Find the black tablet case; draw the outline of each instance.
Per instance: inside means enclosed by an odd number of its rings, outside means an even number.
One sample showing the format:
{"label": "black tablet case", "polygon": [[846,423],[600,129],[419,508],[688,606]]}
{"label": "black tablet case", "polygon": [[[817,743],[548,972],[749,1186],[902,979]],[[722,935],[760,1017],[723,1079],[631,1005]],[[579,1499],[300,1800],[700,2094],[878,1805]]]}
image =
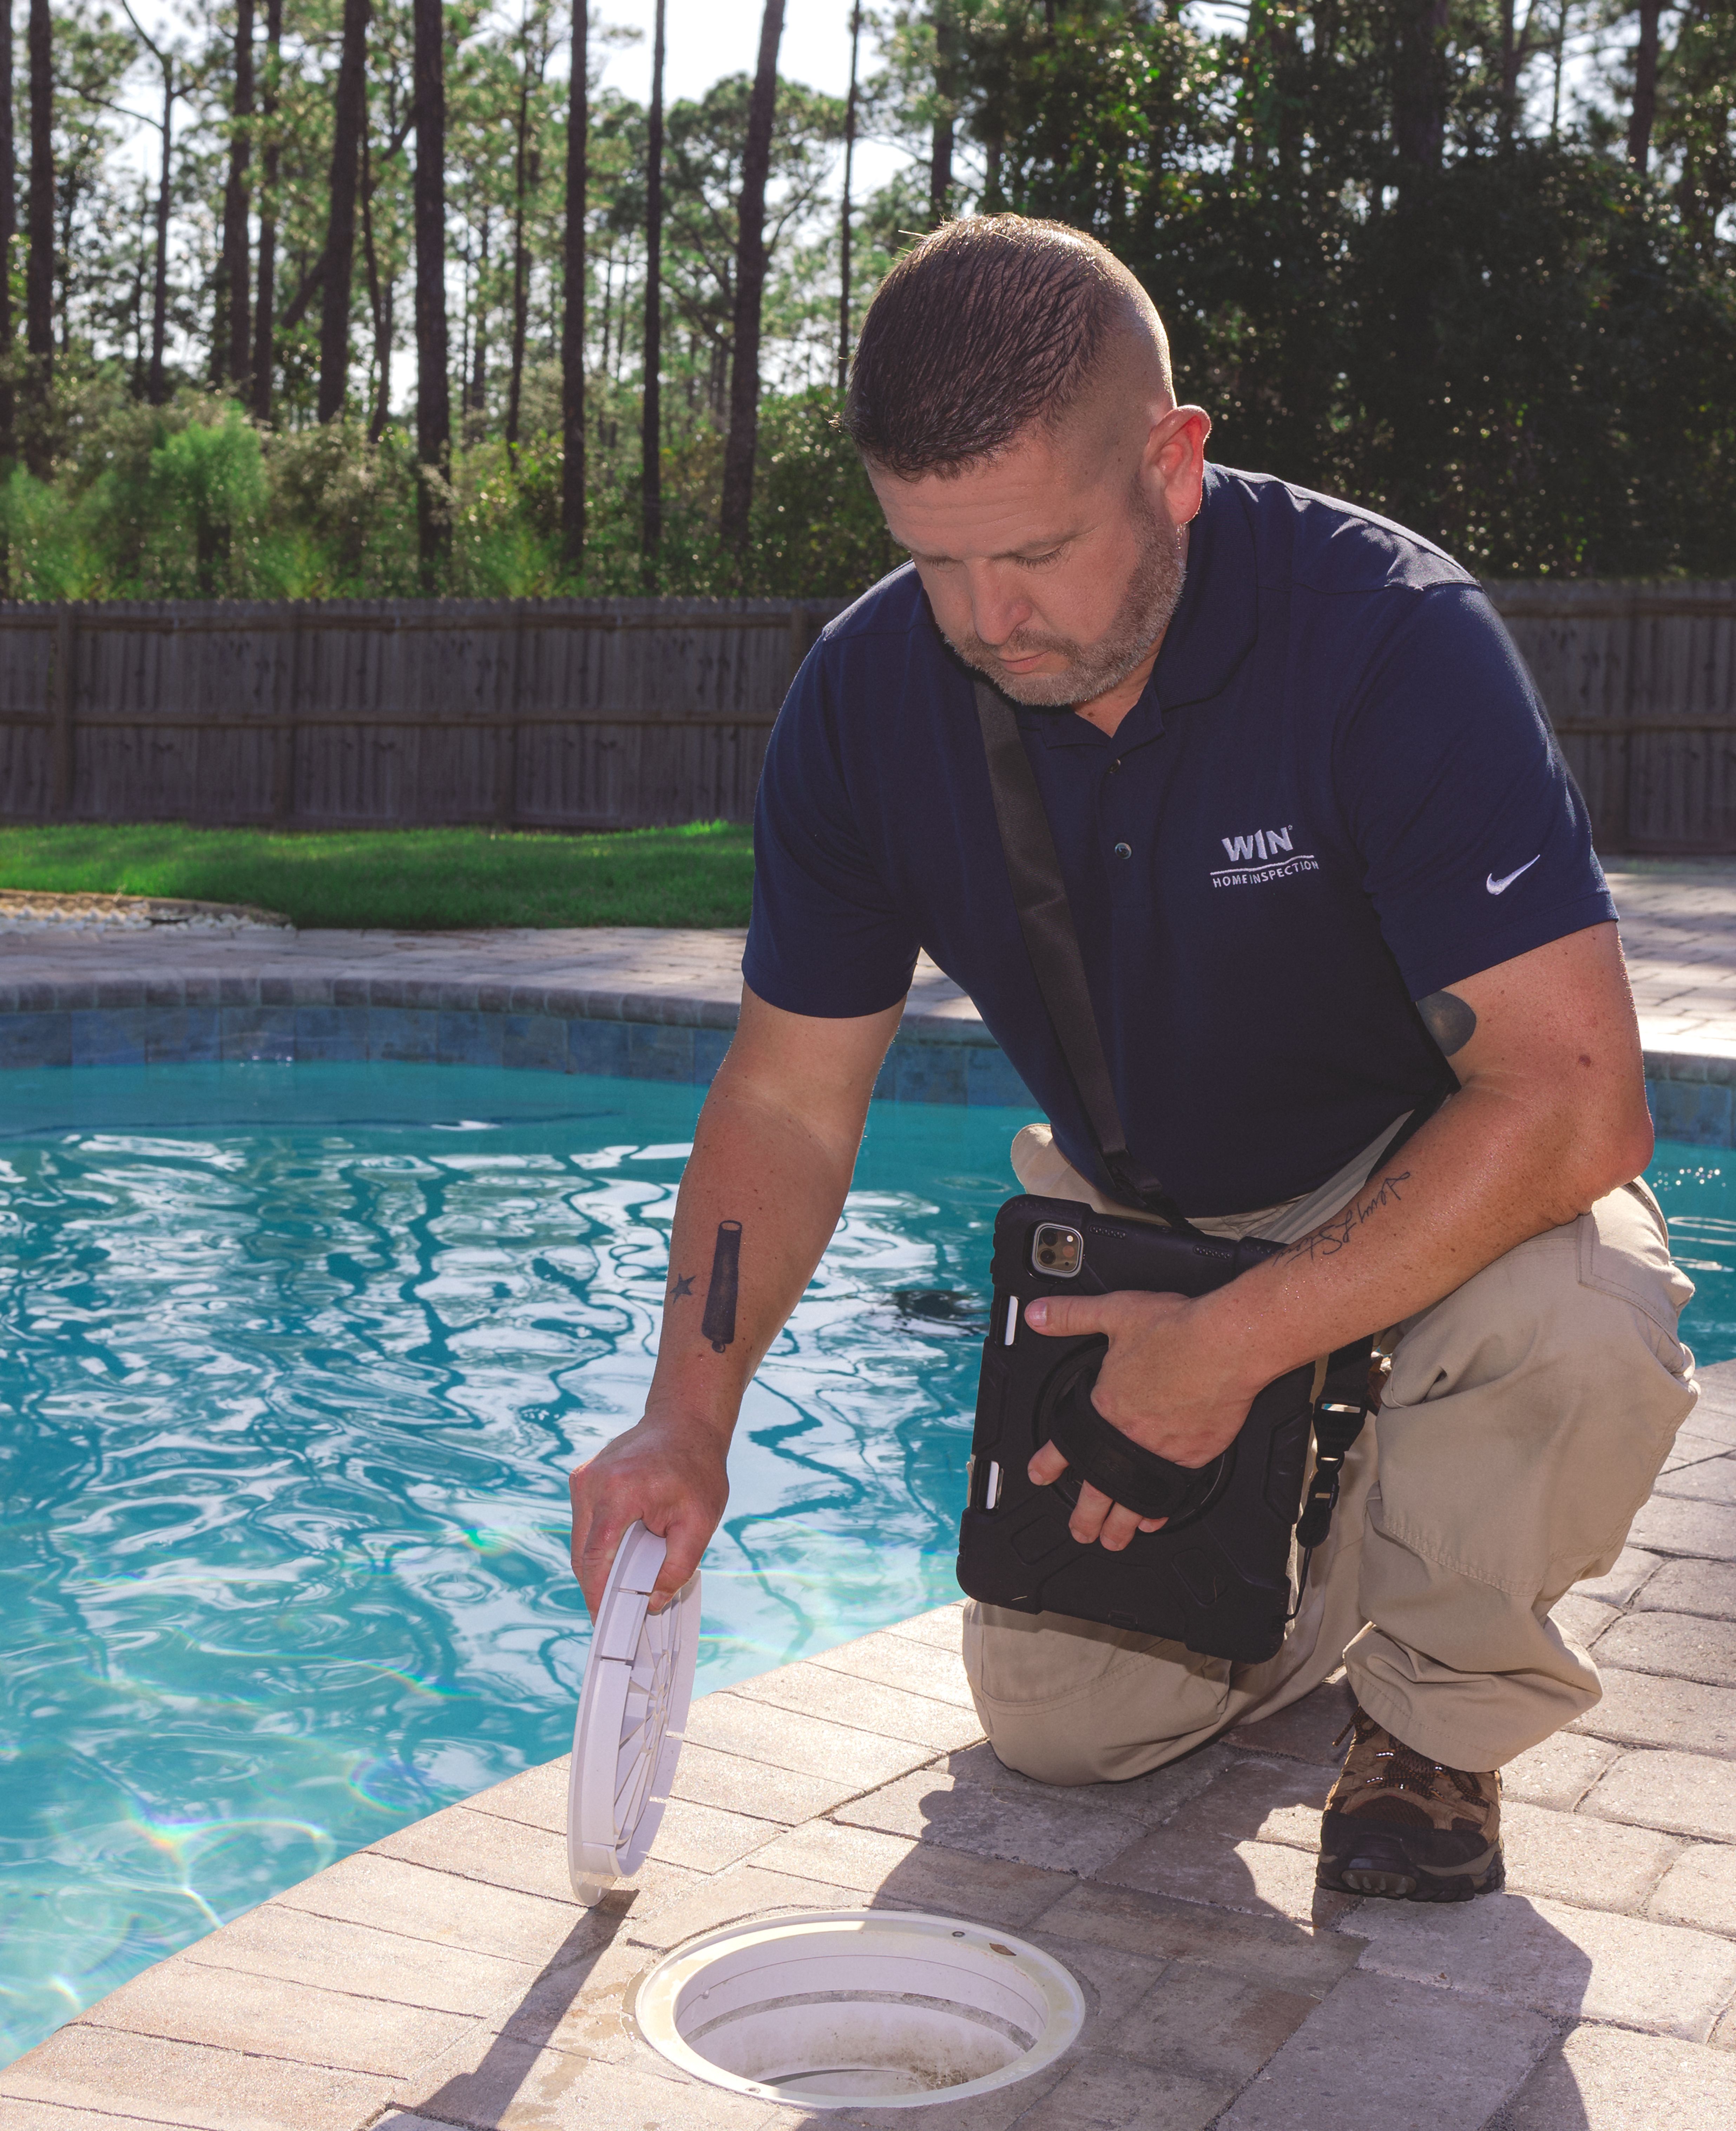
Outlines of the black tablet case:
{"label": "black tablet case", "polygon": [[[1270,1243],[1175,1234],[1148,1224],[1101,1215],[1077,1202],[1020,1195],[1002,1205],[995,1224],[991,1324],[984,1344],[967,1502],[961,1525],[958,1581],[970,1597],[1026,1612],[1048,1611],[1178,1640],[1193,1651],[1246,1662],[1264,1661],[1279,1649],[1289,1608],[1291,1540],[1300,1509],[1311,1429],[1312,1365],[1280,1377],[1259,1395],[1201,1508],[1116,1552],[1072,1540],[1067,1525],[1079,1490],[1069,1473],[1051,1487],[1036,1487],[1026,1475],[1029,1458],[1048,1438],[1045,1417],[1081,1371],[1094,1374],[1107,1343],[1101,1337],[1058,1338],[1033,1332],[1024,1323],[1024,1305],[1041,1295],[1089,1295],[1130,1289],[1199,1295],[1223,1285],[1278,1249]],[[1038,1228],[1055,1222],[1077,1228],[1085,1238],[1084,1263],[1077,1276],[1055,1279],[1035,1268],[1031,1246]]]}

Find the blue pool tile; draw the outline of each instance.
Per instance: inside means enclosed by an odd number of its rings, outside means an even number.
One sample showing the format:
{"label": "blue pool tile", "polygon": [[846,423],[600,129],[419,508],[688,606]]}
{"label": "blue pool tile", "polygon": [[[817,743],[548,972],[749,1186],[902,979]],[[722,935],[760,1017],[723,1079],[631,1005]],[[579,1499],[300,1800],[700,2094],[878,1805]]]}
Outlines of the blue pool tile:
{"label": "blue pool tile", "polygon": [[632,1070],[628,1058],[630,1024],[616,1021],[575,1018],[567,1022],[568,1070],[587,1075],[627,1075]]}
{"label": "blue pool tile", "polygon": [[223,1056],[220,1011],[214,1007],[154,1008],[147,1011],[145,1029],[145,1048],[147,1062],[188,1063],[217,1063]]}
{"label": "blue pool tile", "polygon": [[655,1080],[691,1083],[694,1076],[694,1032],[691,1027],[635,1022],[626,1024],[629,1037],[627,1071],[632,1077]]}
{"label": "blue pool tile", "polygon": [[895,1062],[897,1099],[904,1102],[962,1103],[966,1099],[966,1046],[948,1043],[899,1042],[894,1042],[891,1056]]}
{"label": "blue pool tile", "polygon": [[1727,1085],[1671,1080],[1647,1081],[1647,1092],[1657,1136],[1696,1145],[1727,1146],[1732,1145],[1732,1089]]}
{"label": "blue pool tile", "polygon": [[434,1063],[438,1056],[438,1016],[430,1009],[375,1004],[367,1008],[368,1056],[371,1059],[400,1062]]}
{"label": "blue pool tile", "polygon": [[720,1066],[732,1040],[733,1031],[702,1027],[693,1030],[693,1078],[696,1085],[708,1085]]}
{"label": "blue pool tile", "polygon": [[0,1070],[21,1070],[51,1066],[69,1066],[74,1062],[70,1014],[65,1011],[9,1013],[0,1016]]}
{"label": "blue pool tile", "polygon": [[224,1062],[292,1063],[296,1056],[295,1010],[288,1006],[225,1005],[220,1013],[221,1057]]}
{"label": "blue pool tile", "polygon": [[146,1062],[146,1028],[151,1013],[141,1004],[117,1008],[101,1008],[73,1013],[70,1018],[72,1028],[72,1062],[75,1065],[141,1065]]}
{"label": "blue pool tile", "polygon": [[295,1060],[308,1062],[360,1062],[367,1057],[367,1010],[324,1004],[302,1004],[293,1007]]}
{"label": "blue pool tile", "polygon": [[966,1047],[966,1100],[972,1104],[1034,1107],[1031,1095],[1004,1052],[999,1047],[974,1046]]}
{"label": "blue pool tile", "polygon": [[511,1069],[565,1072],[568,1061],[568,1023],[544,1014],[511,1013],[491,1016],[501,1023],[501,1064]]}
{"label": "blue pool tile", "polygon": [[440,1063],[490,1066],[500,1066],[502,1057],[502,1017],[472,1010],[442,1009],[437,1014],[437,1055]]}

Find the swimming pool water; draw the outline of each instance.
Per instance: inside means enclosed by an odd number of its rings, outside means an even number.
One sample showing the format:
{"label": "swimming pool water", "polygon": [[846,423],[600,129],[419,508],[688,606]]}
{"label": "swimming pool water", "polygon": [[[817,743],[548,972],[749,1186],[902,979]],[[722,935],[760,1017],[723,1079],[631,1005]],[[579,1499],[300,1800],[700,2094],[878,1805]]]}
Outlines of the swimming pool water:
{"label": "swimming pool water", "polygon": [[[8,1074],[0,1084],[0,2063],[151,1961],[345,1852],[566,1746],[587,1644],[587,1620],[566,1563],[568,1469],[633,1418],[651,1370],[674,1191],[701,1096],[683,1086],[434,1067],[302,1065]],[[744,1409],[728,1516],[706,1560],[703,1691],[950,1598],[992,1213],[1012,1185],[1005,1154],[1019,1111],[876,1104],[842,1228]],[[1652,1173],[1700,1291],[1688,1333],[1705,1360],[1736,1353],[1736,1161],[1664,1147]]]}
{"label": "swimming pool water", "polygon": [[[635,1417],[652,1368],[673,1203],[700,1092],[650,1083],[432,1067],[309,1066],[7,1074],[0,1086],[0,1372],[5,1482],[0,1564],[0,2062],[151,1961],[338,1856],[568,1746],[589,1625],[567,1563],[568,1469]],[[957,1596],[951,1568],[969,1428],[987,1226],[1012,1184],[1005,1153],[1024,1112],[876,1104],[842,1233],[746,1401],[727,1520],[706,1560],[703,1691]]]}

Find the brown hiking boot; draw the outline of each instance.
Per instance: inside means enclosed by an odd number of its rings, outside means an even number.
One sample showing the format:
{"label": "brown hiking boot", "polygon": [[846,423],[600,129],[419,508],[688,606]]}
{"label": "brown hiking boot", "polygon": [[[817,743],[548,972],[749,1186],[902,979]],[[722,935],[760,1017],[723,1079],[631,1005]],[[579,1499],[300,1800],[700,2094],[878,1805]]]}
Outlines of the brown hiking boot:
{"label": "brown hiking boot", "polygon": [[1329,1795],[1323,1816],[1317,1885],[1361,1895],[1431,1902],[1460,1901],[1503,1888],[1504,1869],[1499,1837],[1500,1773],[1468,1772],[1446,1768],[1402,1743],[1358,1707],[1349,1727],[1355,1734],[1341,1773]]}

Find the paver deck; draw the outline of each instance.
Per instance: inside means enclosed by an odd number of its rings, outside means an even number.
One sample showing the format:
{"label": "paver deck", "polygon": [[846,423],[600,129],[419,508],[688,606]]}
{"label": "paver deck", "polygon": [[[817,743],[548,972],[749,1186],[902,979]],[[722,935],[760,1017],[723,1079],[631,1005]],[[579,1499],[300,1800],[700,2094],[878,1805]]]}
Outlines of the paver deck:
{"label": "paver deck", "polygon": [[[1340,1678],[1295,1707],[1132,1783],[1056,1790],[1001,1768],[981,1736],[959,1656],[960,1609],[944,1607],[695,1704],[672,1803],[647,1865],[589,1912],[573,1903],[564,1860],[565,1761],[534,1769],[381,1840],[136,1977],[0,2074],[4,2131],[111,2131],[145,2124],[224,2131],[777,2131],[877,2125],[887,2131],[1724,2131],[1736,2119],[1736,1362],[1704,1372],[1705,1391],[1615,1570],[1564,1598],[1556,1617],[1604,1666],[1604,1702],[1506,1772],[1508,1891],[1444,1910],[1316,1893],[1312,1843],[1350,1696]],[[767,2105],[690,2081],[638,2039],[630,2011],[637,1978],[663,1951],[729,1920],[858,1906],[933,1909],[1029,1937],[1064,1961],[1084,1985],[1090,2017],[1078,2043],[1050,2070],[995,2095],[908,2113]]]}
{"label": "paver deck", "polygon": [[[590,1912],[573,1903],[563,1862],[564,1761],[535,1769],[374,1844],[137,1976],[0,2074],[2,2131],[111,2131],[170,2124],[210,2131],[787,2131],[851,2125],[900,2131],[1724,2131],[1736,2119],[1736,1362],[1704,1372],[1704,1395],[1614,1570],[1563,1599],[1556,1616],[1603,1667],[1600,1705],[1507,1771],[1508,1891],[1444,1910],[1316,1894],[1312,1845],[1349,1697],[1337,1679],[1297,1707],[1134,1783],[1057,1791],[1001,1769],[981,1736],[958,1656],[959,1609],[942,1608],[696,1704],[671,1808],[645,1868]],[[691,2082],[639,2041],[630,2016],[635,1981],[661,1951],[731,1918],[863,1905],[937,1908],[1034,1939],[1080,1977],[1091,2012],[1078,2044],[1036,2079],[980,2100],[904,2112],[770,2106]],[[1736,1059],[1736,865],[1672,863],[1617,877],[1648,1048]],[[732,1007],[738,935],[304,936],[272,953],[348,955],[530,984],[592,976],[607,996],[645,990]],[[215,939],[175,943],[178,966],[232,948]],[[936,972],[922,1010],[960,1014]]]}

